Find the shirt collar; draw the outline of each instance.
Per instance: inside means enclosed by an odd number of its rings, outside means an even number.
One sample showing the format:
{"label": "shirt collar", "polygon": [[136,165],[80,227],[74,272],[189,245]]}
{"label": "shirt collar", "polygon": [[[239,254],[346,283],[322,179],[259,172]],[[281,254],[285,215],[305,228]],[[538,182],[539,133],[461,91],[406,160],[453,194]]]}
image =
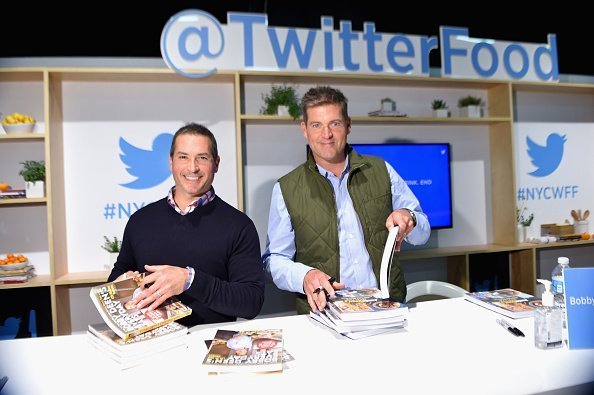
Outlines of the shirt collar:
{"label": "shirt collar", "polygon": [[[326,178],[328,178],[331,174],[333,177],[333,173],[329,171],[320,165],[316,162],[316,165],[318,169],[318,172]],[[339,179],[343,179],[345,175],[349,174],[350,168],[349,158],[347,154],[345,163],[344,168]]]}
{"label": "shirt collar", "polygon": [[174,199],[176,188],[174,185],[169,191],[167,198],[168,204],[175,209],[178,213],[182,215],[186,215],[192,212],[197,208],[202,207],[214,200],[215,194],[214,187],[212,187],[203,195],[188,205],[185,210],[182,211],[176,204]]}

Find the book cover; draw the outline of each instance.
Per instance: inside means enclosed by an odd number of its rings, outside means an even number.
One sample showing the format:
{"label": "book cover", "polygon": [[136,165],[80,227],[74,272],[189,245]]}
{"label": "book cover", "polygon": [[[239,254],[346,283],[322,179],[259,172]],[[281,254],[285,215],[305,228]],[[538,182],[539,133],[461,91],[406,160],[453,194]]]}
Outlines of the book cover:
{"label": "book cover", "polygon": [[0,272],[0,277],[8,276],[13,275],[20,275],[31,274],[31,272],[35,269],[33,265],[29,264],[28,265],[21,269],[15,269],[9,270],[1,269]]}
{"label": "book cover", "polygon": [[514,319],[532,316],[536,307],[542,306],[542,300],[531,295],[509,288],[496,290],[468,293],[464,297],[466,300],[506,316]]}
{"label": "book cover", "polygon": [[217,330],[214,338],[204,359],[203,364],[209,372],[264,372],[281,371],[283,367],[283,343],[282,330],[278,329],[237,331],[225,330]]}
{"label": "book cover", "polygon": [[406,315],[408,312],[408,307],[404,304],[379,297],[382,292],[376,288],[370,288],[368,289],[351,290],[347,289],[335,291],[336,297],[328,301],[327,305],[330,311],[342,321],[360,321],[367,320],[372,321],[378,319],[392,318]]}
{"label": "book cover", "polygon": [[88,324],[88,331],[89,335],[93,336],[103,343],[105,346],[122,355],[137,353],[152,349],[162,343],[174,340],[178,342],[185,342],[185,336],[188,332],[188,328],[176,322],[169,323],[125,340],[119,336],[104,323],[92,324]]}
{"label": "book cover", "polygon": [[138,309],[132,300],[141,291],[139,285],[144,276],[144,272],[135,277],[91,287],[90,296],[97,309],[104,321],[117,335],[125,340],[164,325],[191,314],[192,310],[175,298],[169,298],[155,310],[151,311],[146,308]]}

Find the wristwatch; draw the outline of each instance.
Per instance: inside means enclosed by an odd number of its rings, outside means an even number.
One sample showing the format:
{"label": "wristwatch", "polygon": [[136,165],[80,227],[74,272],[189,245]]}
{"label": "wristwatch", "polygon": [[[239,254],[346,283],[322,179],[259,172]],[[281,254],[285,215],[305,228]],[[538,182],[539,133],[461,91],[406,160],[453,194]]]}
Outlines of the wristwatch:
{"label": "wristwatch", "polygon": [[410,215],[413,221],[413,228],[416,227],[417,223],[417,218],[415,212],[413,210],[406,208],[401,208],[409,212]]}

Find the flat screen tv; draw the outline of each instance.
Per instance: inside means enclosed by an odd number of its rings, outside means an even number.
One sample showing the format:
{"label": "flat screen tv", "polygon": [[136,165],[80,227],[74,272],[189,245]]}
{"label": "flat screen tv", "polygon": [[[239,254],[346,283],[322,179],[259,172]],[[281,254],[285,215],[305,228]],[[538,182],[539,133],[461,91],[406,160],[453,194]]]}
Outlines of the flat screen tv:
{"label": "flat screen tv", "polygon": [[358,153],[378,156],[386,160],[407,183],[419,201],[424,212],[427,216],[432,229],[451,228],[453,224],[452,219],[452,210],[450,164],[450,148],[449,143],[387,144],[350,144]]}

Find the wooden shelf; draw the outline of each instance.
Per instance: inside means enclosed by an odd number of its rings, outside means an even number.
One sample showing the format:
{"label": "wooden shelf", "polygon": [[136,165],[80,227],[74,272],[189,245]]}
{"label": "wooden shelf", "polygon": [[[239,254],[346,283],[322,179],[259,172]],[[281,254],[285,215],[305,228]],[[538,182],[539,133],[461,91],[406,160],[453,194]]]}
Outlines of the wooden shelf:
{"label": "wooden shelf", "polygon": [[30,140],[44,140],[47,134],[43,133],[23,133],[21,134],[0,134],[0,141],[9,141]]}
{"label": "wooden shelf", "polygon": [[54,281],[56,285],[60,286],[63,285],[92,285],[104,283],[106,282],[110,272],[108,271],[97,271],[93,272],[86,272],[70,273],[60,276],[56,277]]}
{"label": "wooden shelf", "polygon": [[[396,123],[424,124],[443,125],[487,125],[495,123],[510,122],[512,118],[506,117],[496,117],[474,118],[457,117],[443,118],[421,117],[395,117],[391,116],[381,117],[359,116],[352,116],[351,119],[359,125],[361,124]],[[244,115],[239,118],[243,121],[256,124],[277,123],[300,123],[301,119],[294,119],[289,116],[263,115]]]}
{"label": "wooden shelf", "polygon": [[24,288],[39,287],[49,286],[53,285],[52,277],[48,274],[44,275],[37,275],[24,283],[12,284],[0,284],[0,289]]}
{"label": "wooden shelf", "polygon": [[[0,285],[0,289],[50,287],[54,334],[70,333],[71,327],[70,294],[72,289],[105,283],[110,272],[102,271],[68,273],[68,249],[66,243],[66,213],[63,170],[64,86],[80,82],[125,88],[125,84],[172,85],[184,92],[192,90],[198,84],[223,84],[225,90],[233,90],[233,103],[219,103],[223,106],[233,106],[237,151],[238,207],[243,210],[243,193],[247,194],[244,172],[251,158],[246,154],[246,130],[255,125],[270,125],[253,130],[298,127],[301,120],[289,116],[257,115],[259,91],[265,85],[284,83],[304,86],[329,85],[338,87],[351,95],[361,93],[350,109],[366,115],[371,97],[380,92],[402,92],[401,106],[410,117],[371,117],[364,115],[353,115],[352,120],[358,126],[362,125],[375,132],[379,129],[406,130],[418,125],[437,136],[441,130],[478,131],[488,148],[487,168],[491,171],[486,200],[490,202],[491,218],[487,220],[490,244],[419,249],[413,248],[400,252],[399,258],[414,265],[417,261],[443,258],[447,263],[448,278],[453,282],[469,289],[469,262],[474,254],[509,253],[511,286],[529,293],[534,286],[538,251],[543,249],[594,246],[594,240],[544,244],[515,244],[515,215],[516,195],[513,140],[514,111],[517,104],[514,92],[588,95],[589,100],[594,94],[594,85],[575,83],[540,83],[448,78],[314,73],[246,71],[223,71],[201,79],[187,78],[166,68],[135,68],[51,67],[47,68],[0,68],[0,82],[17,90],[21,81],[39,89],[35,97],[43,108],[36,117],[45,124],[45,133],[14,135],[0,134],[0,142],[26,142],[18,146],[45,146],[45,159],[48,166],[48,197],[36,199],[0,199],[0,208],[10,212],[9,207],[47,205],[48,238],[51,274],[40,275],[23,284]],[[452,117],[448,118],[430,118],[429,99],[448,91],[450,105],[460,92],[473,90],[486,99],[489,117],[479,118]],[[111,90],[106,88],[107,99],[111,100]],[[413,92],[412,98],[406,92]]]}
{"label": "wooden shelf", "polygon": [[6,198],[0,199],[0,205],[12,206],[19,205],[35,205],[46,204],[47,202],[47,198],[45,197],[43,198]]}

